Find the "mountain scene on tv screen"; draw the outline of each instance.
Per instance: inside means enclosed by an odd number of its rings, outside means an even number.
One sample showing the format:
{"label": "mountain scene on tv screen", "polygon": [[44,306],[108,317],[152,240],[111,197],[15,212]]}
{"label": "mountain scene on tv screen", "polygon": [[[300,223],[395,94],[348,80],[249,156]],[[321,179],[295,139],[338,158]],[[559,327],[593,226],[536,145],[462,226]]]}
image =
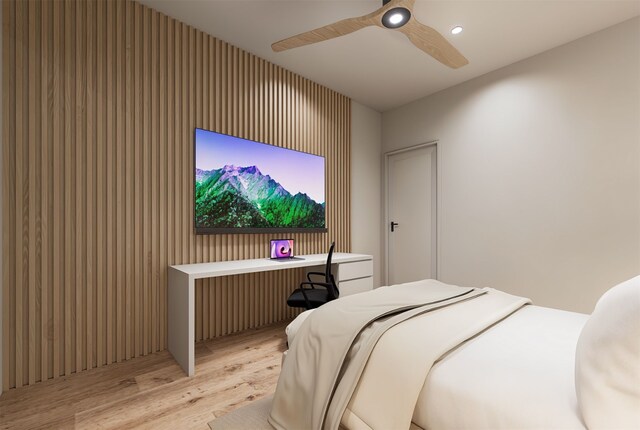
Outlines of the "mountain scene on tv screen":
{"label": "mountain scene on tv screen", "polygon": [[196,226],[203,228],[325,228],[325,210],[324,203],[317,203],[305,193],[297,193],[293,195],[268,175],[263,174],[256,166],[239,167],[227,165],[219,169],[207,170],[196,168],[195,205]]}

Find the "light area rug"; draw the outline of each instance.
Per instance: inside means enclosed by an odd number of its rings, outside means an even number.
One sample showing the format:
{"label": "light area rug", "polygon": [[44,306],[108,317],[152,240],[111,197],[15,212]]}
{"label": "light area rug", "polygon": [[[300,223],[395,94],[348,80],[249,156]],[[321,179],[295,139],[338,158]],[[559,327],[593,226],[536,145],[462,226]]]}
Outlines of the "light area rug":
{"label": "light area rug", "polygon": [[273,394],[262,399],[253,402],[215,419],[208,423],[209,427],[213,430],[274,430],[267,420],[271,409]]}

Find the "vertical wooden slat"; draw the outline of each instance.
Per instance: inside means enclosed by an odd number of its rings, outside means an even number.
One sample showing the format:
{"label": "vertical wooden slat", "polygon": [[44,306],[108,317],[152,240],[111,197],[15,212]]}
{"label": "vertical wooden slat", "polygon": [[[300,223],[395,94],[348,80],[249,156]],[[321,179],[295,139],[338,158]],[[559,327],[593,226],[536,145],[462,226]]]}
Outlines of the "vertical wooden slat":
{"label": "vertical wooden slat", "polygon": [[171,208],[173,209],[172,218],[173,222],[171,228],[173,235],[173,251],[174,257],[172,261],[176,264],[180,264],[184,262],[182,255],[182,238],[180,233],[181,219],[180,215],[181,211],[180,168],[181,153],[179,144],[182,134],[182,93],[183,95],[182,82],[183,77],[182,66],[184,52],[183,43],[183,25],[179,22],[174,22],[174,29],[175,34],[174,39],[174,101],[173,125],[174,131],[173,155],[172,160],[171,179],[173,186]]}
{"label": "vertical wooden slat", "polygon": [[63,219],[64,213],[61,205],[63,198],[62,173],[63,133],[62,120],[60,116],[62,111],[61,101],[64,94],[62,77],[64,52],[61,36],[63,32],[62,27],[63,20],[62,3],[56,2],[52,3],[53,12],[53,21],[52,25],[53,37],[53,83],[52,92],[53,104],[52,109],[53,151],[53,169],[52,173],[53,181],[53,211],[52,226],[53,260],[52,264],[53,308],[52,316],[53,328],[53,377],[56,378],[62,374],[64,348],[61,347],[63,342],[62,304],[63,266],[62,260],[64,253],[62,229],[64,224]]}
{"label": "vertical wooden slat", "polygon": [[[167,121],[167,139],[173,142],[175,134],[175,103],[176,75],[175,75],[177,59],[176,58],[176,21],[169,19],[167,23],[167,117],[173,119]],[[167,205],[166,209],[167,221],[167,265],[176,264],[175,254],[174,225],[174,184],[173,180],[174,158],[174,153],[172,145],[167,144]]]}
{"label": "vertical wooden slat", "polygon": [[188,239],[187,246],[187,261],[196,261],[194,233],[192,234],[193,205],[188,203],[193,201],[193,189],[192,182],[193,170],[190,169],[193,162],[193,146],[191,142],[193,138],[193,129],[195,122],[195,116],[194,112],[196,103],[196,98],[194,93],[195,85],[196,43],[197,45],[196,29],[192,27],[188,27],[189,36],[188,43],[189,61],[188,65],[189,73],[187,91],[187,121],[185,124],[185,132],[183,135],[182,140],[184,155],[184,166],[185,170],[182,177],[184,180],[184,196],[183,198],[186,218],[183,223],[185,235]]}
{"label": "vertical wooden slat", "polygon": [[143,216],[142,224],[137,227],[143,229],[142,246],[143,252],[140,270],[144,273],[142,287],[143,291],[141,311],[145,322],[143,336],[143,349],[149,352],[151,326],[149,296],[150,298],[150,276],[147,263],[150,246],[150,209],[149,205],[150,193],[150,161],[151,145],[156,144],[152,140],[150,134],[151,129],[150,118],[150,78],[150,11],[147,7],[142,10],[142,49],[140,53],[142,60],[142,70],[144,78],[140,83],[142,87],[142,122],[140,127],[143,133],[142,143],[141,179],[142,189],[139,198],[142,202]]}
{"label": "vertical wooden slat", "polygon": [[15,153],[16,145],[10,145],[9,142],[15,141],[16,122],[15,105],[16,98],[15,85],[17,67],[11,69],[11,65],[17,66],[15,55],[15,48],[16,38],[15,29],[16,19],[14,2],[1,2],[3,20],[2,24],[3,40],[2,52],[4,69],[2,75],[3,94],[2,147],[3,155],[2,159],[3,167],[2,187],[3,191],[3,264],[3,342],[2,346],[3,362],[2,375],[4,391],[16,385],[15,352],[15,315],[16,311],[15,290],[16,283],[15,279],[16,257],[15,249],[16,231],[16,213],[11,202],[16,202],[16,172],[15,167],[16,157]]}
{"label": "vertical wooden slat", "polygon": [[[208,76],[209,56],[209,38],[206,34],[202,33],[200,35],[202,39],[201,46],[201,56],[202,56],[198,70],[198,84],[196,90],[198,97],[198,104],[196,110],[200,115],[198,122],[200,126],[205,128],[210,129],[207,98],[209,95]],[[210,306],[212,302],[210,297],[211,285],[210,280],[205,280],[203,288],[203,298],[201,304],[203,311],[203,338],[210,339],[210,324],[211,320],[210,313]],[[209,252],[209,236],[199,236],[200,242],[198,245],[200,253],[198,257],[200,262],[210,261]]]}
{"label": "vertical wooden slat", "polygon": [[106,140],[105,144],[106,156],[106,170],[105,174],[107,222],[106,229],[106,252],[107,256],[106,269],[106,328],[106,364],[116,361],[115,309],[114,304],[117,285],[117,278],[115,268],[115,259],[116,251],[115,244],[116,206],[114,201],[115,189],[114,155],[116,147],[114,135],[115,85],[115,64],[114,57],[116,32],[115,13],[113,3],[106,2],[106,59],[105,64],[107,69],[106,74]]}
{"label": "vertical wooden slat", "polygon": [[85,11],[86,21],[86,78],[87,82],[86,91],[86,132],[85,136],[86,148],[85,168],[86,184],[86,189],[85,193],[87,205],[86,210],[86,262],[86,304],[85,317],[86,325],[84,338],[85,342],[86,368],[91,370],[95,365],[94,341],[95,337],[94,326],[96,311],[94,303],[96,276],[96,263],[94,259],[96,254],[95,229],[96,190],[95,185],[96,158],[95,153],[96,131],[96,105],[95,98],[96,88],[95,77],[96,73],[95,6],[95,2],[87,2]]}
{"label": "vertical wooden slat", "polygon": [[96,79],[97,83],[96,100],[96,177],[96,225],[97,229],[96,242],[96,271],[97,275],[96,290],[96,363],[98,368],[107,363],[106,350],[105,319],[106,315],[105,310],[106,305],[105,294],[107,290],[106,284],[105,255],[105,239],[106,221],[105,214],[106,210],[105,203],[106,199],[105,186],[105,171],[106,151],[104,142],[105,134],[105,107],[107,98],[105,79],[105,25],[106,21],[105,8],[106,2],[96,2]]}
{"label": "vertical wooden slat", "polygon": [[159,236],[158,265],[155,270],[160,272],[160,278],[158,294],[160,303],[158,312],[159,324],[159,349],[162,350],[165,346],[164,337],[165,339],[165,303],[167,255],[166,251],[167,247],[166,236],[167,231],[166,227],[167,223],[166,213],[167,177],[167,144],[168,128],[167,105],[167,81],[168,63],[167,58],[168,52],[167,38],[167,20],[165,16],[160,15],[159,34],[159,69],[160,137],[159,160],[160,189],[159,192],[159,226],[158,224]]}
{"label": "vertical wooden slat", "polygon": [[72,330],[72,311],[76,295],[72,295],[73,283],[72,275],[74,271],[75,248],[73,244],[74,235],[72,230],[76,221],[72,209],[72,186],[74,182],[72,157],[74,152],[72,131],[74,111],[72,101],[75,101],[75,95],[73,57],[75,49],[75,34],[73,34],[74,2],[67,1],[64,6],[65,22],[64,20],[65,48],[64,75],[65,79],[64,92],[64,143],[65,149],[64,172],[65,177],[64,190],[64,227],[65,237],[64,241],[65,251],[64,257],[65,265],[64,282],[65,290],[63,302],[65,307],[65,323],[64,338],[65,352],[64,356],[65,368],[65,374],[70,374],[73,370],[73,350],[74,334]]}
{"label": "vertical wooden slat", "polygon": [[25,243],[25,194],[24,163],[25,155],[27,126],[24,125],[27,119],[24,84],[24,76],[28,71],[25,62],[25,54],[22,48],[27,42],[24,33],[26,27],[24,23],[25,15],[25,2],[21,1],[16,3],[15,15],[16,19],[16,28],[15,32],[16,48],[15,56],[16,68],[15,92],[16,102],[16,127],[15,138],[16,142],[15,159],[15,201],[16,209],[15,222],[16,238],[15,242],[16,266],[15,304],[16,308],[15,317],[15,383],[18,388],[26,383],[25,376],[27,369],[23,368],[23,364],[27,358],[24,349],[29,343],[24,341],[24,319],[27,315],[28,310],[24,303],[25,299],[23,292],[27,291],[25,273],[27,269],[28,249]]}
{"label": "vertical wooden slat", "polygon": [[[125,357],[126,301],[126,261],[125,257],[128,240],[126,236],[125,213],[126,208],[125,203],[126,196],[125,187],[126,166],[125,153],[126,149],[125,134],[126,126],[124,117],[126,92],[125,81],[126,40],[124,30],[119,28],[116,32],[115,61],[116,65],[116,105],[115,120],[116,138],[115,142],[116,152],[116,228],[117,232],[116,243],[117,254],[116,259],[116,271],[117,275],[116,290],[116,360],[120,363]],[[116,23],[125,23],[125,1],[115,0]]]}
{"label": "vertical wooden slat", "polygon": [[84,216],[85,209],[84,192],[86,175],[84,161],[84,155],[87,146],[85,137],[86,125],[86,118],[84,117],[86,80],[84,64],[86,60],[85,55],[85,40],[84,27],[86,23],[83,12],[86,2],[75,2],[76,14],[74,22],[75,38],[75,56],[74,60],[75,76],[75,113],[72,119],[75,148],[72,154],[72,162],[74,166],[75,182],[75,221],[74,225],[75,237],[75,251],[76,255],[74,263],[75,281],[75,305],[74,309],[75,319],[75,372],[84,370],[84,343],[83,332],[85,327],[84,322],[84,315],[85,309],[84,298],[86,259]]}
{"label": "vertical wooden slat", "polygon": [[[166,227],[162,229],[165,232],[166,246],[163,251],[165,254],[165,261],[168,265],[175,264],[173,234],[172,235],[173,221],[173,185],[171,181],[172,176],[173,158],[172,146],[168,142],[173,140],[174,126],[173,116],[172,108],[175,104],[174,95],[174,66],[175,62],[174,58],[175,34],[175,20],[167,19],[166,22],[167,27],[166,32],[167,41],[166,48],[166,53],[167,57],[166,62],[167,86],[166,90],[167,94],[166,113],[166,139],[164,151],[166,155],[166,165],[164,184],[166,192],[166,204],[163,208],[163,211],[166,215]],[[163,281],[163,296],[166,300],[166,290],[167,268],[163,267],[164,280]],[[163,339],[164,345],[166,345],[167,331],[165,328]],[[167,316],[165,311],[162,316]],[[168,326],[167,321],[164,326]]]}
{"label": "vertical wooden slat", "polygon": [[25,237],[28,249],[28,258],[27,262],[28,274],[28,329],[27,333],[28,341],[28,385],[36,382],[36,357],[37,324],[36,299],[39,270],[37,269],[36,242],[38,233],[36,223],[37,212],[36,201],[36,170],[38,170],[40,152],[36,147],[36,140],[39,136],[38,129],[37,97],[39,80],[36,79],[38,67],[39,47],[37,31],[40,27],[37,23],[37,5],[35,1],[31,0],[25,5],[28,9],[28,19],[27,23],[28,33],[28,96],[27,108],[28,128],[26,132],[28,136],[28,151],[24,159],[34,161],[27,164],[28,174],[28,181],[25,188],[26,196],[26,205],[28,216],[28,225],[25,221],[26,228]]}
{"label": "vertical wooden slat", "polygon": [[40,113],[41,119],[40,128],[41,132],[39,137],[41,144],[40,180],[38,186],[41,191],[40,200],[41,209],[40,246],[41,265],[40,272],[41,304],[40,327],[40,338],[41,349],[39,353],[41,366],[40,371],[40,380],[47,380],[50,376],[50,333],[49,329],[50,301],[50,261],[49,238],[50,232],[51,208],[50,191],[51,183],[49,173],[51,161],[49,148],[51,140],[51,134],[49,118],[51,111],[49,104],[50,98],[50,69],[51,63],[50,59],[48,34],[49,30],[50,8],[48,3],[41,3],[40,33],[41,55],[40,82]]}
{"label": "vertical wooden slat", "polygon": [[[200,37],[196,36],[196,38],[189,41],[189,95],[193,103],[189,103],[189,111],[188,124],[198,124],[194,117],[194,105],[198,108],[198,101],[200,94],[196,93],[199,89],[196,72],[199,64],[201,60],[200,55],[194,55],[194,52],[200,53]],[[204,310],[202,299],[206,280],[202,280],[197,283],[195,292],[196,298],[196,326],[195,324],[196,339],[202,339]],[[191,171],[190,150],[185,162],[185,171]],[[189,257],[189,261],[197,261],[197,258],[192,253]],[[193,251],[194,247],[190,245],[189,249]],[[195,32],[191,31],[190,36]],[[190,219],[189,214],[186,219]]]}
{"label": "vertical wooden slat", "polygon": [[123,25],[125,58],[124,99],[124,161],[124,225],[124,250],[125,265],[124,270],[125,276],[123,297],[125,310],[124,333],[124,359],[130,359],[135,352],[133,345],[135,338],[132,307],[135,303],[134,299],[133,258],[133,247],[134,243],[131,239],[133,235],[134,197],[134,142],[133,106],[134,100],[134,63],[136,54],[134,45],[133,34],[134,30],[133,11],[135,4],[131,2],[126,2],[124,10],[124,18]]}
{"label": "vertical wooden slat", "polygon": [[172,199],[170,203],[172,211],[172,223],[169,228],[173,235],[173,245],[171,249],[173,254],[172,263],[179,264],[183,262],[182,253],[182,244],[181,235],[179,231],[180,221],[180,179],[180,145],[176,143],[180,141],[181,136],[182,94],[181,86],[182,72],[182,65],[181,67],[183,49],[182,42],[182,24],[178,22],[174,22],[174,77],[173,75],[174,82],[173,93],[174,97],[173,104],[174,109],[172,122],[174,134],[173,139],[173,148],[172,165],[170,170],[171,174],[172,188]]}
{"label": "vertical wooden slat", "polygon": [[159,72],[158,47],[158,14],[147,9],[151,16],[151,59],[151,75],[148,79],[151,87],[150,93],[151,99],[151,139],[149,143],[151,147],[151,185],[150,196],[151,202],[150,239],[150,247],[146,261],[147,270],[150,274],[150,303],[151,313],[150,317],[151,343],[147,352],[154,352],[158,350],[158,343],[157,338],[159,321],[158,314],[157,294],[159,289],[158,264],[157,256],[158,256],[159,237],[158,220],[159,212],[158,199],[160,178],[159,177],[159,132],[158,109],[159,101],[158,76]]}
{"label": "vertical wooden slat", "polygon": [[[133,265],[136,269],[134,274],[133,297],[133,307],[135,314],[134,331],[133,340],[135,345],[134,352],[136,356],[143,354],[144,348],[142,342],[142,332],[144,324],[142,312],[139,311],[143,303],[142,297],[142,271],[138,269],[141,265],[143,260],[142,242],[143,232],[139,227],[143,223],[140,200],[141,191],[140,179],[135,175],[133,179],[133,212],[135,231],[132,242],[134,248]],[[133,17],[133,44],[132,48],[133,74],[133,87],[130,95],[133,99],[132,113],[133,121],[132,131],[134,134],[133,141],[137,143],[141,141],[142,128],[138,126],[141,122],[142,96],[142,74],[141,69],[142,55],[141,35],[142,29],[142,7],[139,3],[135,3]],[[134,144],[133,166],[135,172],[141,164],[142,145]]]}
{"label": "vertical wooden slat", "polygon": [[189,221],[188,216],[188,210],[185,195],[185,176],[189,174],[185,169],[185,164],[188,157],[186,150],[186,145],[185,138],[188,134],[189,98],[189,64],[191,57],[189,50],[189,44],[190,28],[185,24],[181,24],[181,49],[180,72],[180,104],[181,108],[178,121],[179,125],[179,135],[175,143],[179,154],[176,182],[178,198],[176,202],[178,214],[176,221],[178,222],[176,232],[179,236],[180,258],[183,263],[189,260],[189,251],[188,247],[189,239],[189,234],[186,226]]}

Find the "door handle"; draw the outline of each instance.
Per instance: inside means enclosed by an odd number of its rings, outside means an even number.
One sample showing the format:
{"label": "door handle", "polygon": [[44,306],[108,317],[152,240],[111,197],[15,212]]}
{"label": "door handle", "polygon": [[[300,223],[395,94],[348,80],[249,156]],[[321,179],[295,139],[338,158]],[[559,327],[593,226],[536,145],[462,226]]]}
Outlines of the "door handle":
{"label": "door handle", "polygon": [[395,231],[395,227],[399,225],[399,224],[395,222],[391,222],[390,225],[391,223],[391,232],[394,232]]}

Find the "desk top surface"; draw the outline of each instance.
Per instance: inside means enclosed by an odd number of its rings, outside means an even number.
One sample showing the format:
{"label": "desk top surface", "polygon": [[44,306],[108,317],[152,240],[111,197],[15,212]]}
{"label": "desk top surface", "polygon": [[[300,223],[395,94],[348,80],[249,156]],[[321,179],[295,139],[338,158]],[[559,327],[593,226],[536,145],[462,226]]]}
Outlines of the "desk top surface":
{"label": "desk top surface", "polygon": [[[237,260],[204,263],[188,264],[169,266],[173,269],[183,273],[194,279],[223,276],[238,274],[287,269],[303,267],[317,266],[326,264],[327,254],[297,255],[296,259],[274,260],[268,258]],[[337,264],[351,262],[363,261],[372,259],[372,255],[345,253],[339,253],[335,252],[332,257],[332,262]]]}

